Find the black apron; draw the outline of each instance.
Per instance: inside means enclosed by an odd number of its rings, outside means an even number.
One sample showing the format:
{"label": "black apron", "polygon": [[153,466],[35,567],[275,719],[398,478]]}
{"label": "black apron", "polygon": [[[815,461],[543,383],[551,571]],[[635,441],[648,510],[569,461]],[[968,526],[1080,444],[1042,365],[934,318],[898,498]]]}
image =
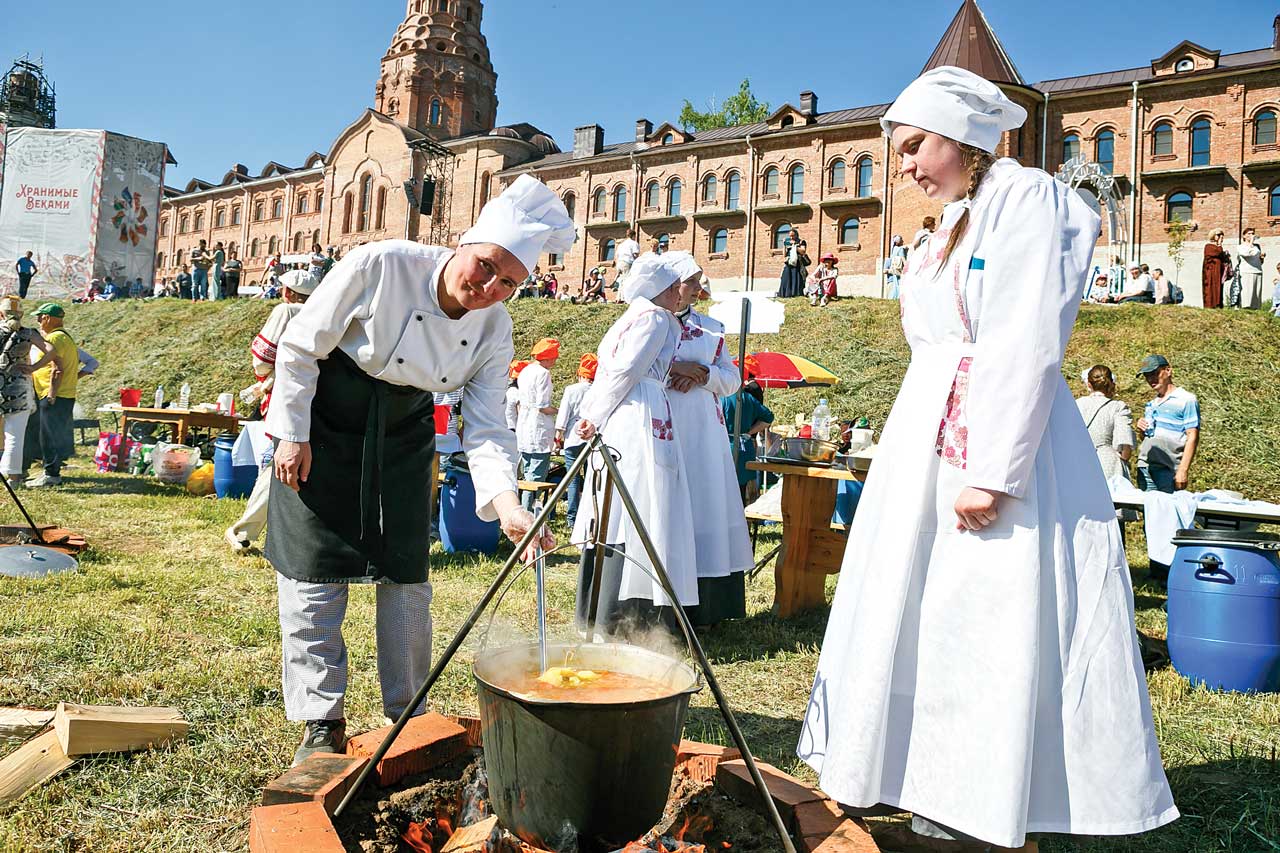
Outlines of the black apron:
{"label": "black apron", "polygon": [[430,472],[435,450],[434,405],[432,392],[392,384],[370,377],[346,354],[337,349],[319,363],[319,375],[311,409],[311,470],[297,493],[273,477],[269,499],[266,556],[278,572],[294,580],[318,583],[421,583],[427,580],[431,504]]}

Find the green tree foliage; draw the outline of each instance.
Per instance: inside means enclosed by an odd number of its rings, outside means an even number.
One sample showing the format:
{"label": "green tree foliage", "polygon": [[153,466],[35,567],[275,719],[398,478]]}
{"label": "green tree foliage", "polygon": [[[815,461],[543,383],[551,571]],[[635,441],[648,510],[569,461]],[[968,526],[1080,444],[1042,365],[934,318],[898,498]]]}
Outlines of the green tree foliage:
{"label": "green tree foliage", "polygon": [[691,102],[686,99],[678,120],[686,132],[704,131],[713,128],[735,126],[753,123],[765,120],[771,112],[770,105],[757,99],[751,89],[749,79],[744,79],[738,91],[718,105],[714,98],[709,99],[706,112],[697,110]]}

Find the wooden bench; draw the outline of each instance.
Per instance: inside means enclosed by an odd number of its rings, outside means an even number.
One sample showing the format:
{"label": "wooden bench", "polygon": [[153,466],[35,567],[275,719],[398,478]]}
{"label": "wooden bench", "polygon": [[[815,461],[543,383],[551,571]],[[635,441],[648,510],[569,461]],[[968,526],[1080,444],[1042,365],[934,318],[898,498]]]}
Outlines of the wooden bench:
{"label": "wooden bench", "polygon": [[[754,554],[760,524],[766,522],[782,524],[783,520],[781,515],[748,510],[744,513],[750,527],[752,549]],[[748,573],[748,578],[753,578],[779,554],[782,549],[781,542],[758,561]],[[830,525],[831,530],[847,535],[850,526],[844,523],[832,521]]]}

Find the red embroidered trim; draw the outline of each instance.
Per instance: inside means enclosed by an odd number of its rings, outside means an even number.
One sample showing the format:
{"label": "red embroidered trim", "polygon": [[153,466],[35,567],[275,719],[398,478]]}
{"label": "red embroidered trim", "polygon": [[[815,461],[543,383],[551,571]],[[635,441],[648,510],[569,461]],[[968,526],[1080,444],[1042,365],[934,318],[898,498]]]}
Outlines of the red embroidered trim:
{"label": "red embroidered trim", "polygon": [[277,345],[260,334],[255,337],[251,347],[251,353],[262,361],[273,364],[277,361]]}

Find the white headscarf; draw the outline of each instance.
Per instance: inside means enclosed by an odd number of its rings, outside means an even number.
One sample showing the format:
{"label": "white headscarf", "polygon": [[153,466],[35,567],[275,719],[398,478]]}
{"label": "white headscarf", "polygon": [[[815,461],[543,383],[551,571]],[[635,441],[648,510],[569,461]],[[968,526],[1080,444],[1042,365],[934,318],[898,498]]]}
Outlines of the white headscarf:
{"label": "white headscarf", "polygon": [[681,251],[669,251],[662,254],[648,252],[639,256],[633,264],[625,280],[621,295],[624,301],[630,302],[637,298],[653,299],[676,283],[701,274],[702,270],[689,252]]}
{"label": "white headscarf", "polygon": [[321,281],[308,270],[293,270],[280,276],[280,281],[283,286],[298,294],[305,295],[311,295]]}
{"label": "white headscarf", "polygon": [[1012,101],[994,84],[969,71],[954,66],[944,66],[929,71],[912,82],[898,97],[880,122],[886,134],[891,134],[897,125],[907,125],[936,133],[994,154],[1003,132],[1021,127],[1027,118],[1025,109]]}
{"label": "white headscarf", "polygon": [[544,184],[528,175],[521,175],[509,188],[485,205],[472,228],[462,235],[458,245],[489,243],[504,247],[523,264],[527,272],[532,271],[543,251],[561,253],[571,249],[576,239],[573,223],[558,195]]}

